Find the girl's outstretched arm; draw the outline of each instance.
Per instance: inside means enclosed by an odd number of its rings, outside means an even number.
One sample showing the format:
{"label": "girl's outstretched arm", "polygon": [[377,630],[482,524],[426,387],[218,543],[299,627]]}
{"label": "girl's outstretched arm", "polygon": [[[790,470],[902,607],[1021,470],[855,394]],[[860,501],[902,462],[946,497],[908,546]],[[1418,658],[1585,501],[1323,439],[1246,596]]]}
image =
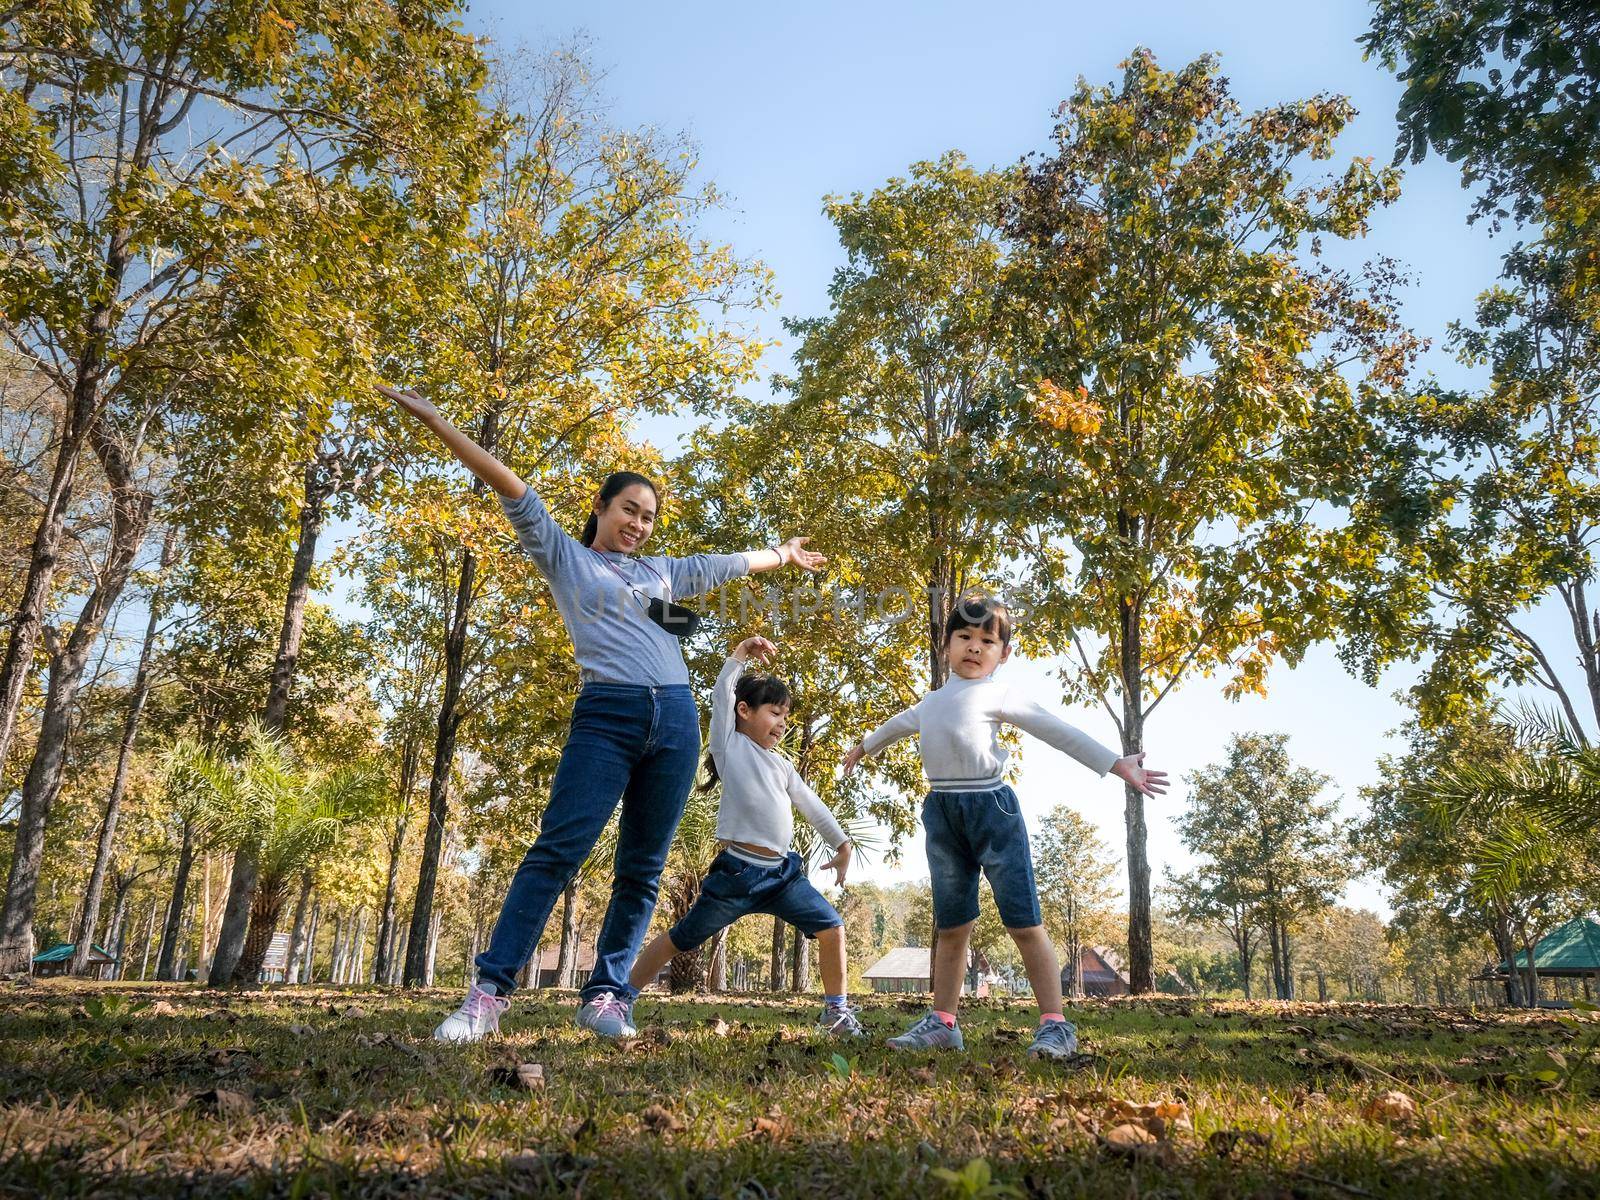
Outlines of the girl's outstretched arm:
{"label": "girl's outstretched arm", "polygon": [[406,391],[380,384],[376,389],[427,426],[476,477],[508,500],[519,500],[527,490],[528,485],[508,467],[451,423],[431,402],[414,391]]}

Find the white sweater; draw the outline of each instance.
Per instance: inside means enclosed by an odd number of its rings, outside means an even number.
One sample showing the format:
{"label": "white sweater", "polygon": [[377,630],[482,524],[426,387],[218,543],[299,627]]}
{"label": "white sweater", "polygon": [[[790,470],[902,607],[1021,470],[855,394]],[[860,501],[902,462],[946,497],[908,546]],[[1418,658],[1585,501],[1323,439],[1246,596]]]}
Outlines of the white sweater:
{"label": "white sweater", "polygon": [[917,734],[923,767],[933,790],[962,792],[988,790],[1001,787],[1008,754],[997,738],[1001,723],[1018,726],[1104,776],[1120,756],[1046,710],[1031,699],[989,676],[974,681],[952,675],[942,687],[927,694],[915,705],[896,714],[861,740],[866,754],[872,755],[905,738]]}
{"label": "white sweater", "polygon": [[723,786],[716,831],[718,839],[748,843],[782,852],[789,850],[793,835],[792,804],[835,851],[847,838],[838,821],[784,755],[762,746],[735,729],[736,686],[746,664],[731,656],[723,666],[714,686],[708,749],[714,760]]}

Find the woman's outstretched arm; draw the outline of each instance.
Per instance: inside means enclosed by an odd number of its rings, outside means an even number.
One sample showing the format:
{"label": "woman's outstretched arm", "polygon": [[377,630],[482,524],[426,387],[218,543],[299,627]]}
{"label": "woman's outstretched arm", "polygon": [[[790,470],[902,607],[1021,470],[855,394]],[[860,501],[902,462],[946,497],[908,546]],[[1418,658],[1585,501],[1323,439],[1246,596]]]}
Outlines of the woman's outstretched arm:
{"label": "woman's outstretched arm", "polygon": [[809,572],[817,571],[828,562],[824,555],[806,548],[806,544],[810,539],[806,537],[793,537],[778,545],[761,550],[745,552],[750,562],[750,573],[759,573],[779,569],[786,565],[796,565]]}
{"label": "woman's outstretched arm", "polygon": [[528,489],[528,485],[508,467],[451,423],[431,402],[414,391],[406,391],[380,384],[376,389],[419,420],[433,432],[472,474],[507,500],[519,500]]}

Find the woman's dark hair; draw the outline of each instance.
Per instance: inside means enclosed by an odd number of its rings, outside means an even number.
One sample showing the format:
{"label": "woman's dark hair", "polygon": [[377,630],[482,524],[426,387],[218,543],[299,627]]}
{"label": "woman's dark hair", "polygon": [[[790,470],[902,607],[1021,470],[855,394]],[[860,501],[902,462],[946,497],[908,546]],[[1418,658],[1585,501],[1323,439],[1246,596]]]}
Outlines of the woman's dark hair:
{"label": "woman's dark hair", "polygon": [[[743,703],[756,710],[766,704],[787,705],[792,704],[792,693],[785,682],[772,675],[761,673],[748,673],[741,676],[736,686],[734,702],[736,708],[739,703]],[[701,785],[701,790],[710,790],[720,779],[712,754],[708,752],[705,758],[705,766],[708,776],[706,782]]]}
{"label": "woman's dark hair", "polygon": [[[632,486],[641,485],[648,487],[659,502],[659,493],[654,483],[643,475],[629,471],[620,471],[609,474],[602,484],[599,494],[599,499],[603,508],[622,492]],[[580,536],[581,543],[585,546],[591,546],[596,535],[598,527],[597,515],[591,512]]]}
{"label": "woman's dark hair", "polygon": [[1002,646],[1009,646],[1013,630],[1010,614],[1006,605],[987,595],[975,594],[961,597],[953,606],[945,624],[943,642],[947,647],[953,634],[959,630],[967,628],[978,628],[998,636]]}

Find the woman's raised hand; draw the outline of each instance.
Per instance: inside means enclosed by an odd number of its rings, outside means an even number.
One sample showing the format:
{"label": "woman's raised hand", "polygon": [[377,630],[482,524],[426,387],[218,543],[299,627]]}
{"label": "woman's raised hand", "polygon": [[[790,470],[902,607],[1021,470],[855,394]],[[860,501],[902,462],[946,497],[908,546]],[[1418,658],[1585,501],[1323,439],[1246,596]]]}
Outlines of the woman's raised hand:
{"label": "woman's raised hand", "polygon": [[806,537],[792,537],[781,544],[779,551],[784,560],[812,573],[819,570],[827,563],[827,558],[822,554],[805,548],[810,539]]}
{"label": "woman's raised hand", "polygon": [[384,384],[377,384],[376,390],[425,423],[431,421],[440,415],[434,404],[415,391],[398,389]]}
{"label": "woman's raised hand", "polygon": [[777,655],[777,647],[765,637],[753,636],[741,641],[733,650],[732,656],[742,661],[748,661],[753,658],[763,662]]}

